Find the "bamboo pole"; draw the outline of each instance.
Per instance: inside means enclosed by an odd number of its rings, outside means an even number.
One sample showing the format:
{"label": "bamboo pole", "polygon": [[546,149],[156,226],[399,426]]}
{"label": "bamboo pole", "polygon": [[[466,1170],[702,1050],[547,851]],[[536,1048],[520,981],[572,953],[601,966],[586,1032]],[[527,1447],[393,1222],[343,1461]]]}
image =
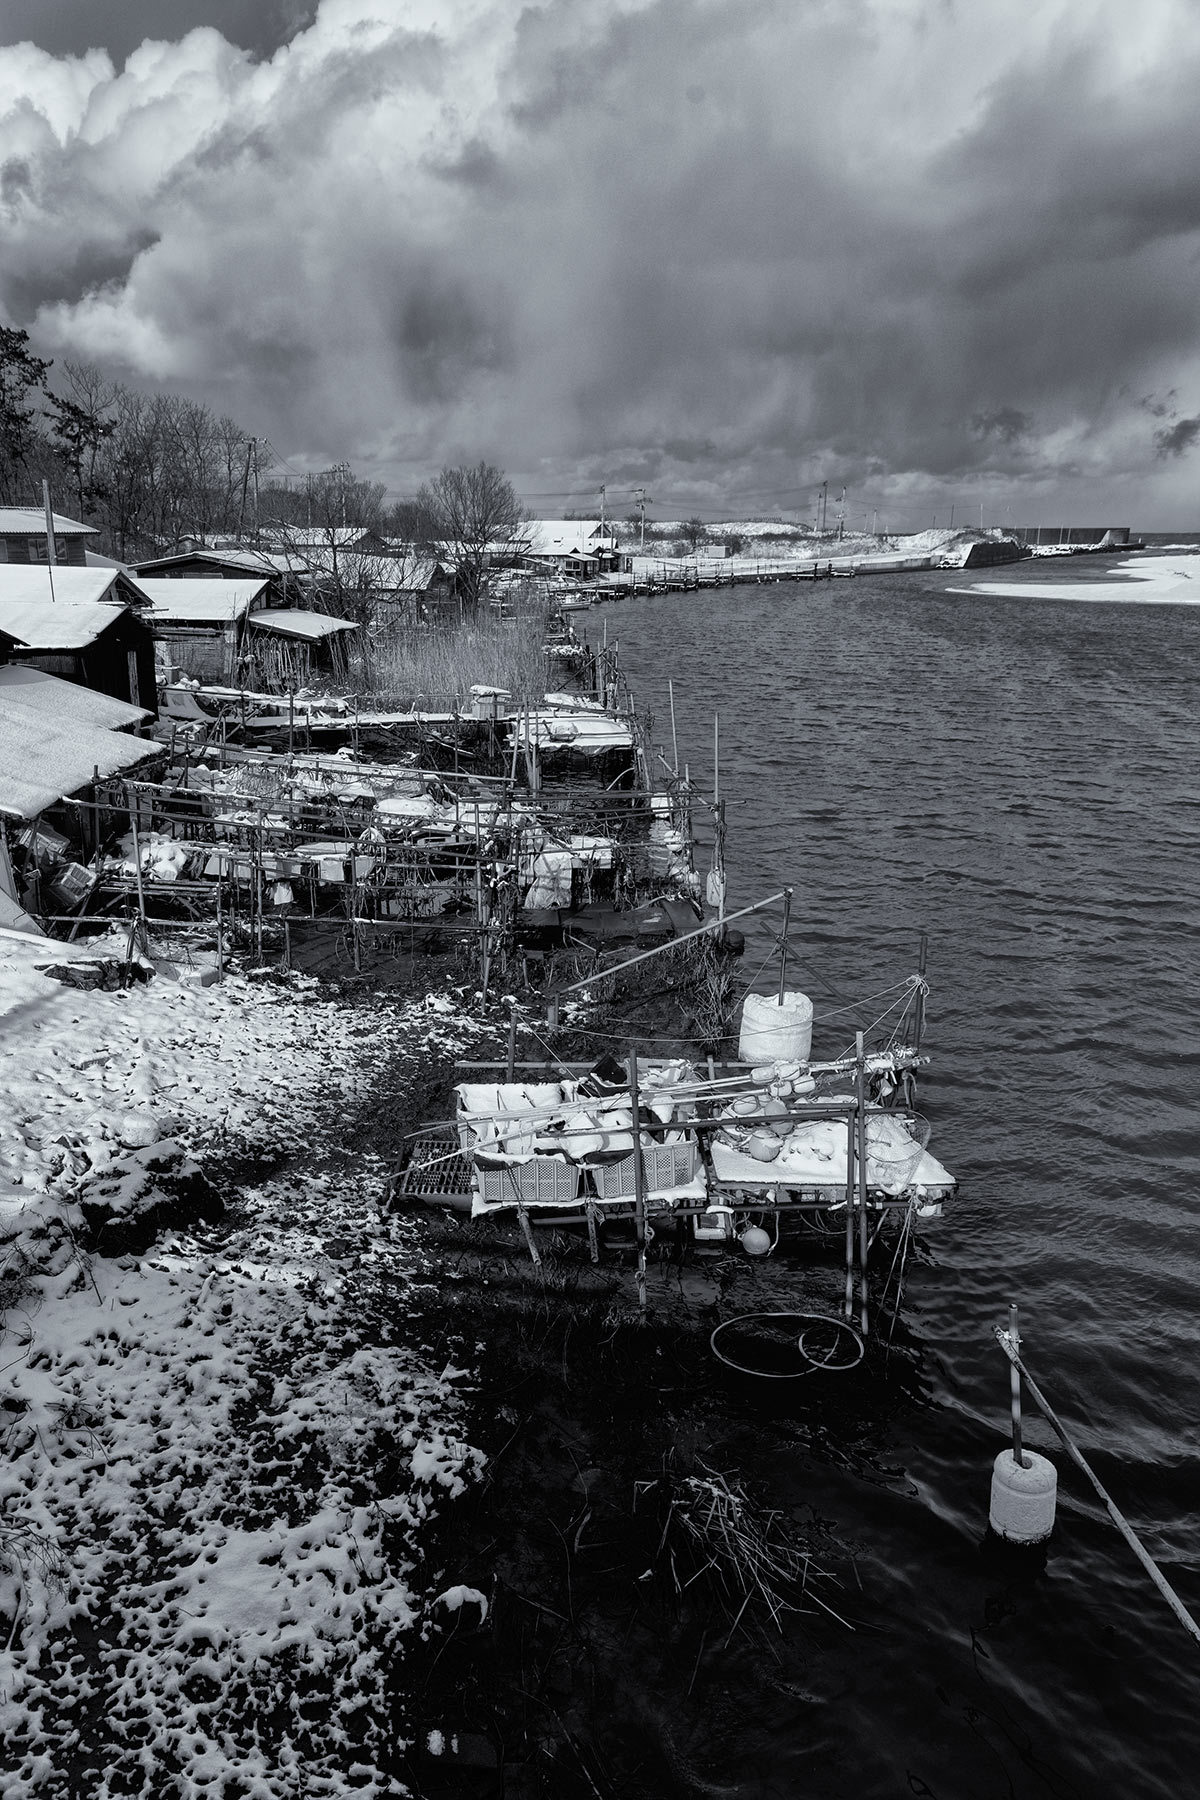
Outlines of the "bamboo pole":
{"label": "bamboo pole", "polygon": [[788,932],[792,891],[789,886],[785,891],[783,922],[781,936],[781,952],[778,994],[778,1005],[782,1008],[784,1001],[788,951]]}
{"label": "bamboo pole", "polygon": [[1200,1642],[1200,1627],[1167,1581],[1161,1570],[1145,1548],[1069,1435],[1022,1361],[1018,1349],[1010,1344],[1007,1333],[997,1326],[995,1330],[998,1341],[1015,1368],[1024,1379],[1034,1400],[1057,1435],[1072,1459],[1088,1479],[1118,1529],[1180,1622],[1193,1638]]}
{"label": "bamboo pole", "polygon": [[646,1227],[644,1177],[640,1132],[640,1114],[637,1053],[630,1050],[630,1096],[633,1119],[633,1162],[635,1209],[635,1230],[637,1249],[637,1283],[640,1308],[644,1314],[647,1305],[646,1282]]}
{"label": "bamboo pole", "polygon": [[869,1321],[869,1279],[868,1274],[869,1236],[867,1201],[866,1102],[863,1033],[856,1032],[856,1090],[857,1106],[856,1129],[857,1151],[857,1193],[859,1213],[860,1303],[860,1324],[863,1337],[867,1337]]}
{"label": "bamboo pole", "polygon": [[[1014,1462],[1023,1469],[1031,1466],[1024,1454],[1022,1441],[1021,1396],[1021,1376],[1016,1360],[1010,1359],[1012,1437]],[[1019,1352],[1021,1341],[1019,1332],[1018,1307],[1014,1302],[1010,1307],[1009,1338],[1015,1352]]]}
{"label": "bamboo pole", "polygon": [[854,1290],[855,1228],[855,1211],[854,1198],[856,1175],[856,1121],[852,1111],[847,1116],[847,1162],[845,1195],[846,1205],[844,1315],[848,1322],[853,1319]]}
{"label": "bamboo pole", "polygon": [[714,765],[713,772],[713,788],[714,806],[718,805],[720,797],[719,780],[719,712],[714,712],[713,750]]}
{"label": "bamboo pole", "polygon": [[620,974],[641,963],[700,936],[719,930],[730,922],[757,912],[783,899],[788,890],[784,889],[727,915],[723,920],[710,921],[635,956],[609,969],[599,970],[558,990],[556,998],[561,998],[609,976]]}

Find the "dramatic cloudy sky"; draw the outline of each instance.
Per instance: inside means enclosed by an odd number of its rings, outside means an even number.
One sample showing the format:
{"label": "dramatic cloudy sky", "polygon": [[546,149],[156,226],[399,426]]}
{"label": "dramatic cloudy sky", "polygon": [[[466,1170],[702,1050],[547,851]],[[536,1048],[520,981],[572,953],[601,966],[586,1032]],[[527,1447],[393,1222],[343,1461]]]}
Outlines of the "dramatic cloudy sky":
{"label": "dramatic cloudy sky", "polygon": [[228,413],[303,470],[343,459],[402,493],[443,462],[486,457],[508,468],[539,512],[589,506],[601,481],[619,512],[643,483],[659,516],[808,512],[820,481],[848,485],[850,520],[876,508],[889,526],[975,518],[1177,527],[1200,525],[1200,7],[1187,0],[541,0],[0,0],[0,319],[26,327],[43,354],[96,362],[113,378],[186,392]]}

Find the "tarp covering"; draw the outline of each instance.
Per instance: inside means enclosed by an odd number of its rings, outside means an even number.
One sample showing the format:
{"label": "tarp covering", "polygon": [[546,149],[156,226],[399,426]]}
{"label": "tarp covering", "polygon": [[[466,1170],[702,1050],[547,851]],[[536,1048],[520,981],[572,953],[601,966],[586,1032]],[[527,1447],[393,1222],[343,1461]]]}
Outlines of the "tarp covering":
{"label": "tarp covering", "polygon": [[[39,672],[6,668],[0,670],[0,813],[31,820],[64,796],[90,785],[96,769],[103,778],[130,770],[162,752],[163,745],[107,728],[104,722],[131,722],[146,716],[136,708]],[[38,680],[20,679],[37,674]]]}
{"label": "tarp covering", "polygon": [[249,622],[253,629],[311,641],[317,641],[343,631],[355,631],[360,629],[354,622],[335,618],[323,614],[291,609],[270,609],[252,615]]}

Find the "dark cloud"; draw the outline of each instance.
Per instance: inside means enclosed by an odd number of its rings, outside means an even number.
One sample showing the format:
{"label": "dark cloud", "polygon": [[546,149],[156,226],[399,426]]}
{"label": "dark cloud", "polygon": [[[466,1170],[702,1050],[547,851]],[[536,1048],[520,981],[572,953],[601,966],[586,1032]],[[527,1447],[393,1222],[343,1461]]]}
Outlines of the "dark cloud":
{"label": "dark cloud", "polygon": [[82,242],[72,246],[52,246],[52,253],[33,268],[0,268],[0,305],[16,324],[27,325],[46,303],[73,305],[86,295],[110,286],[119,287],[128,275],[137,256],[157,242],[157,233],[148,230],[135,233],[123,244]]}
{"label": "dark cloud", "polygon": [[1175,424],[1154,433],[1154,442],[1161,457],[1179,457],[1192,447],[1200,437],[1200,416],[1179,419]]}
{"label": "dark cloud", "polygon": [[199,26],[212,26],[231,42],[259,57],[267,57],[311,22],[318,0],[4,0],[0,12],[0,37],[7,45],[27,40],[58,56],[79,55],[91,48],[105,48],[118,66],[146,39],[173,41]]}
{"label": "dark cloud", "polygon": [[476,373],[504,368],[512,355],[508,329],[496,299],[487,311],[465,284],[434,275],[418,281],[398,306],[395,324],[395,341],[402,380],[409,395],[421,404],[440,403],[460,397]]}
{"label": "dark cloud", "polygon": [[[207,22],[222,27],[132,58],[118,79],[100,57],[83,68],[11,52],[0,60],[0,296],[27,319],[43,352],[88,356],[145,383],[167,381],[212,398],[302,460],[356,459],[399,488],[458,454],[496,458],[542,487],[651,484],[661,507],[744,496],[787,507],[824,478],[876,493],[882,506],[921,508],[949,487],[1078,510],[1077,490],[1170,509],[1187,494],[1179,457],[1193,440],[1174,397],[1200,391],[1194,249],[1200,238],[1200,18],[1188,0],[1154,0],[1154,27],[1133,25],[1117,0],[1096,0],[1086,16],[1032,14],[1017,41],[1000,0],[958,9],[884,0],[831,9],[774,0],[408,0],[324,0],[308,29],[302,13],[162,4],[119,9],[129,37]],[[104,21],[106,0],[69,16]]]}

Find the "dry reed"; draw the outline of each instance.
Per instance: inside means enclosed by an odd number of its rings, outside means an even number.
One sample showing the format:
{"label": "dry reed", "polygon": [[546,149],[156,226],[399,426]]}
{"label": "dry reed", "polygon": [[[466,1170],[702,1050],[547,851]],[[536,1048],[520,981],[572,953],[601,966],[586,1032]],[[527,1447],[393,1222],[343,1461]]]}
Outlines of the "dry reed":
{"label": "dry reed", "polygon": [[778,1630],[786,1612],[820,1610],[847,1624],[819,1594],[818,1587],[834,1579],[814,1564],[808,1548],[788,1540],[782,1533],[779,1514],[759,1510],[741,1486],[702,1466],[702,1473],[685,1477],[665,1475],[657,1481],[636,1484],[637,1499],[652,1494],[663,1508],[663,1524],[657,1552],[657,1566],[665,1571],[679,1597],[702,1578],[708,1581],[731,1613],[737,1608],[729,1633],[731,1638],[751,1604],[764,1606]]}
{"label": "dry reed", "polygon": [[536,602],[514,617],[502,619],[490,614],[453,623],[403,627],[373,626],[359,681],[359,693],[382,707],[428,711],[451,711],[464,704],[473,685],[505,689],[515,702],[539,702],[546,688],[544,645],[548,621],[548,605]]}

